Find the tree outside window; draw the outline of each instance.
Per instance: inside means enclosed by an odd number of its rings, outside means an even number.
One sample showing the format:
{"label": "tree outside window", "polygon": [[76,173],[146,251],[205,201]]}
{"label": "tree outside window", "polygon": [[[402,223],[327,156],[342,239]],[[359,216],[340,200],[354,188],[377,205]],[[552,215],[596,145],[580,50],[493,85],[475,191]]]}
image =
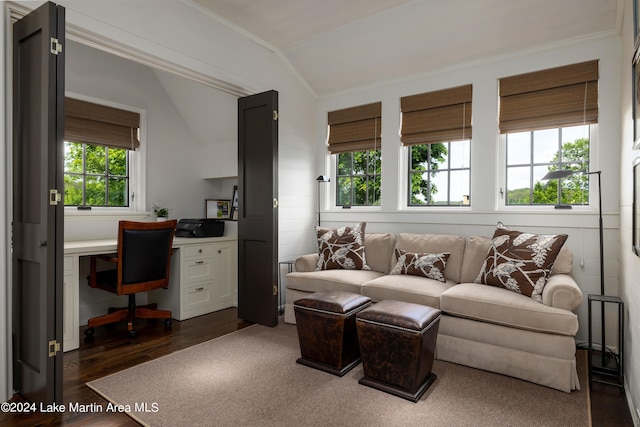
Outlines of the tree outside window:
{"label": "tree outside window", "polygon": [[579,205],[589,203],[589,179],[587,174],[577,174],[558,180],[542,181],[542,177],[549,171],[568,169],[587,172],[589,168],[589,125],[568,127],[506,134],[507,148],[507,205],[554,205],[558,204]]}
{"label": "tree outside window", "polygon": [[468,206],[470,202],[470,140],[414,145],[409,146],[409,206]]}
{"label": "tree outside window", "polygon": [[64,168],[64,206],[118,207],[129,207],[129,178],[128,155],[127,150],[123,149],[73,142],[65,140]]}
{"label": "tree outside window", "polygon": [[379,206],[381,197],[381,150],[366,150],[336,154],[337,161],[336,206]]}

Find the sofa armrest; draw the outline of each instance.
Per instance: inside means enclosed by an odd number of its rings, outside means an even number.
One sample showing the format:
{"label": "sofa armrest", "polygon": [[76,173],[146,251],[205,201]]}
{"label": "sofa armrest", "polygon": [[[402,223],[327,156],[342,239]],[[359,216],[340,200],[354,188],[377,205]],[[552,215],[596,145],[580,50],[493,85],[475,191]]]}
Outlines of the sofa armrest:
{"label": "sofa armrest", "polygon": [[319,256],[316,252],[315,254],[302,255],[297,258],[294,263],[294,267],[296,272],[308,272],[315,271]]}
{"label": "sofa armrest", "polygon": [[572,311],[576,309],[583,301],[583,294],[573,277],[567,274],[555,274],[550,276],[546,285],[542,293],[542,300],[545,305]]}

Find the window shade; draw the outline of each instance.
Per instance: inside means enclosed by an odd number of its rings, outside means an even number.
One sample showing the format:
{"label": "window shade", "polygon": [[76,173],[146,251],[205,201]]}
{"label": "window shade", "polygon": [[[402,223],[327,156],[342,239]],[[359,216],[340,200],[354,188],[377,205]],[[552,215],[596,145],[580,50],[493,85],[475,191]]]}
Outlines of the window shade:
{"label": "window shade", "polygon": [[65,139],[71,141],[131,150],[139,148],[138,131],[140,124],[140,114],[119,109],[70,98],[65,98]]}
{"label": "window shade", "polygon": [[471,139],[472,135],[471,119],[472,115],[472,84],[464,86],[403,97],[401,99],[402,124],[401,129],[401,142],[405,145],[412,145],[443,142],[466,139]]}
{"label": "window shade", "polygon": [[598,119],[598,60],[586,62],[500,79],[500,102],[499,127],[501,133],[597,123]]}
{"label": "window shade", "polygon": [[329,151],[334,154],[358,151],[381,149],[381,102],[373,103],[341,110],[333,111],[328,113],[329,135],[328,139]]}

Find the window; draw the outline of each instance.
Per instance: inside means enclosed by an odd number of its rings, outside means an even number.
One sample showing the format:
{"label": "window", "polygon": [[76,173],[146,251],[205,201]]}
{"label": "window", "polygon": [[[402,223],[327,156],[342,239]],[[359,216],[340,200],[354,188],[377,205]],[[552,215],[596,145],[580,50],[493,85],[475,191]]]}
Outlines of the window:
{"label": "window", "polygon": [[549,171],[568,169],[587,172],[589,168],[589,125],[510,133],[506,134],[506,190],[506,205],[551,205],[562,204],[573,205],[588,204],[588,174],[577,174],[558,180],[542,181],[542,177]]}
{"label": "window", "polygon": [[[598,120],[598,61],[594,60],[500,79],[500,113],[499,122],[500,132],[504,134],[506,167],[506,205],[567,205],[588,204],[588,177],[591,134]],[[585,172],[557,180],[541,180],[547,172],[566,169]]]}
{"label": "window", "polygon": [[129,207],[134,194],[131,188],[132,160],[136,155],[135,151],[139,146],[139,131],[140,115],[136,113],[70,98],[65,98],[65,107],[64,198],[64,206],[92,207]]}
{"label": "window", "polygon": [[336,156],[337,160],[337,195],[336,206],[380,206],[381,163],[380,158],[381,151],[378,149],[345,153],[341,153]]}
{"label": "window", "polygon": [[472,133],[471,119],[472,111],[472,85],[465,86],[408,96],[401,98],[402,125],[401,130],[401,140],[408,152],[408,206],[470,206],[470,144]]}
{"label": "window", "polygon": [[330,153],[336,156],[336,206],[380,206],[381,199],[381,102],[370,104],[329,112],[328,117],[329,132],[328,139]]}
{"label": "window", "polygon": [[413,145],[409,147],[409,206],[468,206],[470,202],[470,140],[441,143]]}
{"label": "window", "polygon": [[129,157],[128,150],[75,142],[65,141],[64,166],[64,206],[86,206],[129,207]]}

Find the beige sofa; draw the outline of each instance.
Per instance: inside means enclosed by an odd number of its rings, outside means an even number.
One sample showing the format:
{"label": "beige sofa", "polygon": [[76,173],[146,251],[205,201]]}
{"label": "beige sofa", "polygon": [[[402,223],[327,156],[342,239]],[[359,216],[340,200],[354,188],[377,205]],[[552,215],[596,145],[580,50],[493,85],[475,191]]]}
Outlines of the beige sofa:
{"label": "beige sofa", "polygon": [[[294,271],[286,276],[286,298],[284,320],[288,323],[296,323],[292,302],[313,292],[331,290],[340,290],[365,295],[376,301],[391,299],[417,303],[439,308],[444,312],[439,327],[436,355],[437,359],[448,361],[515,377],[567,392],[580,388],[576,368],[575,355],[576,349],[574,337],[578,330],[578,319],[574,311],[581,303],[583,298],[581,290],[571,276],[572,254],[566,246],[560,251],[542,295],[542,303],[520,294],[501,288],[475,283],[490,246],[491,238],[477,236],[466,238],[454,235],[416,234],[366,234],[365,239],[365,258],[370,270],[333,270],[315,271],[318,254],[304,255],[295,260]],[[409,251],[431,253],[451,252],[444,271],[446,283],[418,276],[388,274],[395,264],[395,247]]]}

